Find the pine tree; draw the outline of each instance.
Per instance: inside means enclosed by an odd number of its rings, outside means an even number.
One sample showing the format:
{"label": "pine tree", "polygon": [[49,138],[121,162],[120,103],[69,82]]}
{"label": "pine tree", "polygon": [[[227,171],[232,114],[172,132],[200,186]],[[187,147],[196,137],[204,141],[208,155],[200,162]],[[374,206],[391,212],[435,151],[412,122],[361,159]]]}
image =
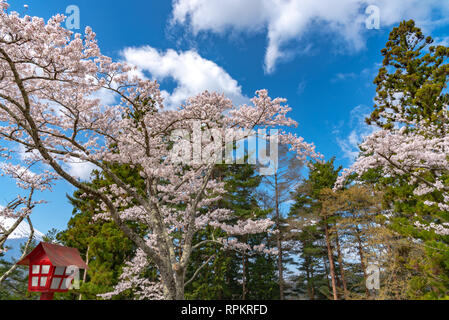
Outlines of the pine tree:
{"label": "pine tree", "polygon": [[297,188],[294,198],[295,204],[290,208],[289,221],[291,229],[300,231],[296,239],[300,241],[303,249],[301,255],[302,260],[300,269],[306,273],[307,291],[310,297],[315,297],[317,290],[313,283],[313,279],[312,274],[316,274],[317,263],[323,263],[323,267],[326,279],[327,281],[329,273],[331,279],[328,285],[328,294],[330,293],[333,299],[338,299],[337,288],[336,259],[335,251],[331,243],[331,237],[330,228],[334,217],[324,210],[322,206],[322,191],[333,186],[342,167],[335,168],[334,163],[335,159],[332,159],[324,163],[317,162],[309,165],[309,174],[308,179],[304,180]]}
{"label": "pine tree", "polygon": [[377,92],[375,110],[367,121],[370,124],[375,123],[386,129],[393,129],[395,124],[401,122],[401,118],[418,121],[424,120],[433,125],[438,124],[442,110],[449,104],[449,95],[446,91],[449,74],[449,65],[446,61],[449,57],[449,47],[433,45],[434,41],[431,36],[426,37],[413,20],[401,22],[399,26],[394,28],[391,32],[386,46],[381,52],[384,58],[382,66],[374,82],[377,86]]}

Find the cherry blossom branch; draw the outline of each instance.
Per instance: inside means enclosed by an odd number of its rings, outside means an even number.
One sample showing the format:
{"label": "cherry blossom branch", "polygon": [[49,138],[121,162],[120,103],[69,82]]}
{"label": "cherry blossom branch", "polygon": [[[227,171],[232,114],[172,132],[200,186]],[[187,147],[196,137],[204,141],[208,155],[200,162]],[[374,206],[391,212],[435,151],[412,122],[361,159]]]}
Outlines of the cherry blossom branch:
{"label": "cherry blossom branch", "polygon": [[[28,250],[31,243],[34,237],[34,228],[31,222],[31,220],[29,216],[26,218],[30,228],[30,234],[27,241],[25,245],[21,256],[18,260],[19,261],[23,259],[28,254]],[[13,264],[10,269],[5,272],[0,278],[0,285],[5,280],[16,270],[18,266],[17,264]],[[0,247],[2,246],[0,243]]]}
{"label": "cherry blossom branch", "polygon": [[215,254],[211,256],[198,268],[190,279],[184,283],[184,287],[188,286],[191,282],[195,280],[195,279],[199,273],[205,266],[209,264],[209,262],[216,256]]}
{"label": "cherry blossom branch", "polygon": [[[432,188],[437,189],[437,186],[435,185],[431,182],[425,179],[419,175],[417,175],[409,170],[406,169],[400,166],[393,162],[390,158],[379,152],[377,154],[380,156],[384,159],[394,167],[399,170],[414,177],[427,185]],[[443,190],[448,191],[449,191],[449,187],[443,186]]]}
{"label": "cherry blossom branch", "polygon": [[[31,212],[34,207],[31,200],[34,192],[34,188],[30,189],[30,193],[26,199],[20,199],[20,198],[9,204],[8,204],[6,208],[0,210],[0,216],[8,216],[7,212],[13,211],[22,204],[26,204],[26,212]],[[19,217],[10,228],[6,229],[0,225],[0,228],[4,230],[0,235],[0,248],[2,248],[9,236],[13,233],[26,217],[26,216],[20,213]]]}

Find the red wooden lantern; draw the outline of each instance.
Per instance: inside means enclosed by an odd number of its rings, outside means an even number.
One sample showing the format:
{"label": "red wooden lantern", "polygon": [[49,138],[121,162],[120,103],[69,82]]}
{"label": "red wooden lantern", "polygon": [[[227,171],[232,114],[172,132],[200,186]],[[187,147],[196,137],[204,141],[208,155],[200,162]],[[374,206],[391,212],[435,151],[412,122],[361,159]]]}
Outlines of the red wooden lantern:
{"label": "red wooden lantern", "polygon": [[16,264],[21,265],[29,265],[29,270],[28,291],[33,292],[42,292],[41,300],[52,300],[55,292],[67,292],[72,284],[74,273],[76,269],[89,269],[82,259],[77,249],[41,242],[36,248],[23,259]]}

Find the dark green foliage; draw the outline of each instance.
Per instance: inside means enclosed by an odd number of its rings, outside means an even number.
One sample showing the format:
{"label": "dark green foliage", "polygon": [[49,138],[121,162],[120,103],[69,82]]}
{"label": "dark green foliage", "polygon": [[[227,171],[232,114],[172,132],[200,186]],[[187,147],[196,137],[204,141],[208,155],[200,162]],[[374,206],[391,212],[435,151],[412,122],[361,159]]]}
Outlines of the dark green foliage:
{"label": "dark green foliage", "polygon": [[342,167],[334,168],[335,157],[330,160],[324,163],[316,162],[309,166],[309,177],[298,186],[293,197],[294,203],[290,209],[288,220],[291,231],[289,235],[290,239],[298,243],[298,249],[290,251],[299,259],[296,263],[299,273],[294,278],[297,286],[293,289],[295,293],[305,295],[310,299],[324,299],[329,297],[330,292],[328,278],[328,258],[324,240],[323,223],[330,223],[331,221],[328,216],[325,221],[321,215],[321,194],[322,190],[333,187],[333,186]]}
{"label": "dark green foliage", "polygon": [[[275,262],[273,257],[263,254],[250,255],[232,251],[223,251],[217,245],[212,244],[192,253],[192,263],[188,270],[187,281],[209,256],[215,255],[214,260],[200,271],[200,275],[186,287],[186,297],[190,299],[243,299],[276,299],[278,294]],[[226,194],[216,207],[229,209],[234,212],[235,221],[250,218],[254,219],[266,217],[269,212],[260,208],[254,194],[261,181],[260,177],[255,174],[254,166],[249,165],[217,165],[214,174],[215,178],[225,181]],[[239,241],[252,245],[257,245],[263,243],[267,244],[267,235],[239,236]],[[215,238],[225,235],[224,233],[208,229],[196,235],[196,243],[206,238],[205,235],[215,232]],[[243,281],[245,281],[245,295],[243,295]],[[243,274],[243,264],[245,264],[245,274]]]}
{"label": "dark green foliage", "polygon": [[434,125],[439,124],[440,115],[442,111],[449,104],[449,95],[446,91],[449,74],[449,65],[446,61],[449,57],[449,48],[442,46],[433,45],[434,41],[430,36],[426,37],[419,28],[415,26],[415,21],[402,21],[399,26],[394,28],[390,34],[389,40],[382,52],[384,59],[383,64],[374,82],[377,86],[377,92],[375,110],[367,121],[369,124],[375,123],[386,129],[392,129],[397,121],[394,117],[400,114],[409,121],[414,120],[419,121],[423,120]]}
{"label": "dark green foliage", "polygon": [[[117,226],[114,221],[94,220],[93,218],[99,207],[99,202],[94,199],[83,199],[81,191],[76,191],[73,196],[69,196],[70,201],[74,207],[73,216],[69,222],[67,230],[59,233],[57,237],[64,245],[77,248],[80,252],[84,260],[89,260],[89,269],[87,273],[86,283],[82,282],[80,289],[76,294],[82,293],[83,299],[97,299],[97,294],[110,292],[117,283],[125,262],[131,258],[135,248],[134,244],[129,240]],[[127,182],[139,187],[143,187],[140,183],[141,180],[136,171],[127,166],[114,166],[113,170],[120,175],[127,178]],[[112,184],[108,178],[96,173],[96,177],[91,183],[92,187],[99,188]],[[117,296],[117,298],[131,298],[125,294],[122,296]],[[81,280],[83,276],[83,272],[81,272]]]}

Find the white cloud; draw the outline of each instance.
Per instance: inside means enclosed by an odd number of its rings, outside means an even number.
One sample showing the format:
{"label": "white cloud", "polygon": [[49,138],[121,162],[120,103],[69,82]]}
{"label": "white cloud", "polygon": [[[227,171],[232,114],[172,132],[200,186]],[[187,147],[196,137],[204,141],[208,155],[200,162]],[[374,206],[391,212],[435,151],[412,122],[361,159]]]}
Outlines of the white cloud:
{"label": "white cloud", "polygon": [[436,46],[440,46],[438,45],[445,46],[449,46],[449,36],[444,36],[446,37],[436,37],[435,36],[433,45]]}
{"label": "white cloud", "polygon": [[[365,106],[360,105],[351,110],[349,123],[347,125],[351,130],[349,134],[344,138],[337,137],[336,140],[343,153],[344,158],[354,161],[357,157],[359,153],[359,149],[358,146],[362,143],[364,138],[375,132],[378,128],[366,124],[365,120],[370,114],[370,109]],[[339,129],[333,132],[339,135]]]}
{"label": "white cloud", "polygon": [[112,91],[105,88],[102,88],[92,94],[91,97],[93,99],[99,99],[100,106],[101,105],[111,105],[115,103],[116,103],[117,99],[116,94]]}
{"label": "white cloud", "polygon": [[[81,180],[86,181],[90,180],[92,171],[99,168],[91,163],[87,162],[83,162],[75,158],[71,158],[71,160],[63,164],[64,169],[71,175],[76,178]],[[19,145],[17,152],[19,156],[19,160],[23,162],[32,161],[36,161],[42,159],[38,151],[34,150],[31,152],[26,151],[26,149],[23,145]],[[45,169],[51,170],[51,168],[48,164],[42,163]]]}
{"label": "white cloud", "polygon": [[209,0],[205,1],[201,0],[175,0],[173,3],[173,17],[175,22],[186,23],[190,18],[190,24],[194,33],[204,30],[211,30],[218,33],[223,33],[229,28],[233,28],[237,30],[246,29],[252,31],[259,31],[264,28],[268,17],[268,12],[265,7],[265,1],[255,0],[229,0],[223,1]]}
{"label": "white cloud", "polygon": [[144,72],[148,72],[151,76],[159,81],[166,79],[173,80],[176,84],[176,88],[170,93],[166,91],[162,91],[165,101],[164,103],[167,108],[175,108],[179,106],[184,102],[186,98],[194,96],[206,90],[223,93],[228,97],[236,104],[248,103],[248,98],[243,95],[241,87],[225,70],[212,61],[202,58],[196,51],[192,50],[181,52],[177,52],[171,49],[163,52],[149,46],[135,48],[126,48],[122,53],[126,61]]}
{"label": "white cloud", "polygon": [[24,145],[20,144],[19,144],[16,151],[19,157],[19,160],[22,161],[26,162],[29,161],[36,161],[40,159],[42,159],[38,150],[29,151]]}
{"label": "white cloud", "polygon": [[91,178],[91,174],[93,170],[99,169],[98,167],[91,163],[87,162],[83,162],[77,159],[72,159],[71,161],[66,163],[68,173],[74,177],[81,180],[85,181],[89,181]]}
{"label": "white cloud", "polygon": [[[365,22],[368,16],[365,11],[369,5],[379,6],[381,27],[388,27],[405,19],[414,19],[421,25],[427,28],[431,27],[432,23],[436,23],[449,13],[449,1],[431,0],[299,0],[173,0],[172,25],[177,23],[189,26],[193,34],[197,34],[202,31],[208,31],[223,35],[228,31],[251,32],[263,32],[267,34],[268,44],[265,57],[265,71],[269,73],[274,71],[277,63],[286,57],[284,46],[293,40],[300,41],[303,36],[314,27],[318,27],[322,31],[334,34],[352,50],[359,50],[365,47],[364,35],[367,31]],[[318,28],[313,28],[314,33]]]}
{"label": "white cloud", "polygon": [[335,83],[336,82],[343,81],[351,79],[355,79],[358,75],[356,73],[350,72],[352,73],[337,73],[334,78],[331,79],[331,82]]}
{"label": "white cloud", "polygon": [[300,95],[304,92],[307,86],[307,82],[305,80],[301,80],[298,84],[297,89],[297,94]]}

